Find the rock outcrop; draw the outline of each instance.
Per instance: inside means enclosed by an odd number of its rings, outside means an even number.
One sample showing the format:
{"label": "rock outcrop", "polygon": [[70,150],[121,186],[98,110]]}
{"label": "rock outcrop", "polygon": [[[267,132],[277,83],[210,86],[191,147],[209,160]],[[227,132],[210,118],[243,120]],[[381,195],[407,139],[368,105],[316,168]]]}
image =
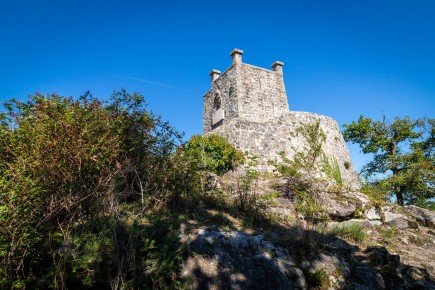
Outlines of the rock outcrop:
{"label": "rock outcrop", "polygon": [[[241,226],[232,224],[237,218],[232,217],[218,220],[227,220],[221,226],[215,219],[213,224],[200,227],[183,227],[180,236],[181,240],[188,245],[189,255],[184,261],[180,276],[190,282],[191,289],[398,289],[435,289],[435,233],[432,229],[435,215],[431,211],[414,206],[401,207],[393,204],[374,205],[366,195],[360,192],[325,192],[315,194],[317,204],[321,209],[321,215],[327,215],[328,222],[312,224],[313,218],[307,219],[304,213],[298,212],[292,194],[283,193],[277,198],[277,202],[267,210],[265,214],[273,214],[276,219],[266,230],[259,228],[247,231]],[[240,169],[222,177],[212,176],[211,180],[217,190],[236,191],[228,188],[237,184],[236,180],[247,173]],[[366,237],[364,241],[356,242],[349,237],[332,234],[346,228],[362,231]],[[258,181],[260,194],[266,194],[276,190],[277,180],[267,178]]]}

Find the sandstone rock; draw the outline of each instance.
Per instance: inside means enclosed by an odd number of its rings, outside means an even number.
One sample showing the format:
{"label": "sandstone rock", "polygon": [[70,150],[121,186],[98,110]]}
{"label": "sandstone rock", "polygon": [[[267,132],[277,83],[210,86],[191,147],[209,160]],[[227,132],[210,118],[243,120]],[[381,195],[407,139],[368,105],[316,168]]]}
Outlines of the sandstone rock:
{"label": "sandstone rock", "polygon": [[220,189],[221,187],[221,183],[218,176],[215,174],[211,172],[207,172],[206,175],[206,182],[205,184],[206,190],[213,190]]}
{"label": "sandstone rock", "polygon": [[356,279],[359,283],[355,283],[355,289],[371,289],[369,290],[376,289],[385,289],[385,282],[381,275],[374,269],[370,267],[366,266],[359,266],[354,268],[354,270],[352,274]]}
{"label": "sandstone rock", "polygon": [[426,209],[425,209],[412,205],[404,207],[405,211],[413,217],[420,225],[435,228],[435,213]]}
{"label": "sandstone rock", "polygon": [[305,261],[300,264],[300,267],[306,271],[306,272],[313,273],[320,270],[325,270],[329,277],[329,280],[335,281],[334,289],[342,289],[346,285],[346,281],[350,275],[350,268],[348,263],[341,258],[333,255],[320,253],[308,261]]}
{"label": "sandstone rock", "polygon": [[378,211],[375,207],[371,207],[371,208],[365,211],[364,213],[367,218],[371,224],[376,225],[381,225],[382,223],[381,219],[382,220],[381,216]]}
{"label": "sandstone rock", "polygon": [[290,218],[294,218],[293,219],[297,218],[297,215],[293,207],[271,207],[267,210],[275,214],[280,218],[285,220]]}
{"label": "sandstone rock", "polygon": [[394,226],[400,229],[404,229],[409,227],[408,219],[403,215],[402,214],[398,214],[387,211],[385,211],[384,214],[384,222],[385,224]]}
{"label": "sandstone rock", "polygon": [[359,207],[364,208],[368,207],[371,203],[371,202],[367,195],[364,194],[360,192],[347,192],[349,193],[345,193],[345,195],[351,198],[353,198],[359,201]]}
{"label": "sandstone rock", "polygon": [[355,289],[368,290],[381,289],[385,289],[385,283],[383,277],[378,273],[377,273],[375,269],[368,266],[364,266],[362,265],[354,268],[352,272],[352,275],[355,279],[354,285]]}
{"label": "sandstone rock", "polygon": [[356,208],[356,206],[349,201],[345,200],[338,200],[334,198],[334,197],[327,193],[323,193],[319,195],[319,201],[322,207],[328,214],[332,219],[344,219],[348,218],[355,212]]}
{"label": "sandstone rock", "polygon": [[224,178],[235,179],[240,177],[246,175],[247,172],[245,167],[243,166],[237,166],[237,167],[230,170],[223,175]]}

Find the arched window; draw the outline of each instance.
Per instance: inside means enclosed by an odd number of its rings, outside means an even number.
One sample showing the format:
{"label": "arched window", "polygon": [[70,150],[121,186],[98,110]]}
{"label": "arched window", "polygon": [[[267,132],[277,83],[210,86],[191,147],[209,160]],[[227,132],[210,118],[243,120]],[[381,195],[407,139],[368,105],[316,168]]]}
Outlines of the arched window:
{"label": "arched window", "polygon": [[214,109],[216,110],[220,109],[222,105],[222,101],[218,93],[216,93],[214,99],[213,106],[214,104]]}

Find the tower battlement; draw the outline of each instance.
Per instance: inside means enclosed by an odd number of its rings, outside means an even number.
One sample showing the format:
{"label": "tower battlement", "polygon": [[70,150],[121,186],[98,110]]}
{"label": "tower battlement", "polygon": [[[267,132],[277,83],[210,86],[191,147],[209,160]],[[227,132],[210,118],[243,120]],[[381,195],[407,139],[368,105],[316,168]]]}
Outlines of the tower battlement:
{"label": "tower battlement", "polygon": [[232,64],[222,75],[220,71],[214,69],[210,72],[212,88],[204,95],[204,119],[203,128],[206,133],[228,122],[234,118],[238,118],[248,121],[262,123],[266,122],[271,119],[276,118],[284,113],[289,111],[283,77],[282,67],[284,63],[277,61],[272,64],[273,70],[266,69],[243,63],[242,60],[243,50],[235,49],[229,54],[232,58]]}

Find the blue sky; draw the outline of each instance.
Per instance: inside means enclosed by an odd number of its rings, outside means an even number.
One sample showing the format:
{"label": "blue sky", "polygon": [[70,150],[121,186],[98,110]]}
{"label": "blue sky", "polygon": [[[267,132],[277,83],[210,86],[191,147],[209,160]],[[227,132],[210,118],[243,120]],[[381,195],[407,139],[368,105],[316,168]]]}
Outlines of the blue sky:
{"label": "blue sky", "polygon": [[[370,0],[360,1],[337,0],[309,1],[134,1],[130,0],[110,1],[55,0],[51,1],[0,1],[0,102],[12,98],[24,99],[35,92],[77,96],[89,89],[96,97],[107,98],[114,89],[126,88],[129,92],[138,91],[144,95],[151,109],[189,137],[202,132],[202,96],[210,87],[209,71],[213,68],[224,71],[231,63],[229,52],[236,47],[244,50],[243,62],[267,68],[276,60],[284,61],[284,77],[291,110],[315,112],[335,118],[340,125],[354,121],[362,114],[380,120],[385,113],[387,120],[396,116],[435,117],[435,1]],[[355,164],[358,169],[366,159],[356,146],[349,146]]]}

